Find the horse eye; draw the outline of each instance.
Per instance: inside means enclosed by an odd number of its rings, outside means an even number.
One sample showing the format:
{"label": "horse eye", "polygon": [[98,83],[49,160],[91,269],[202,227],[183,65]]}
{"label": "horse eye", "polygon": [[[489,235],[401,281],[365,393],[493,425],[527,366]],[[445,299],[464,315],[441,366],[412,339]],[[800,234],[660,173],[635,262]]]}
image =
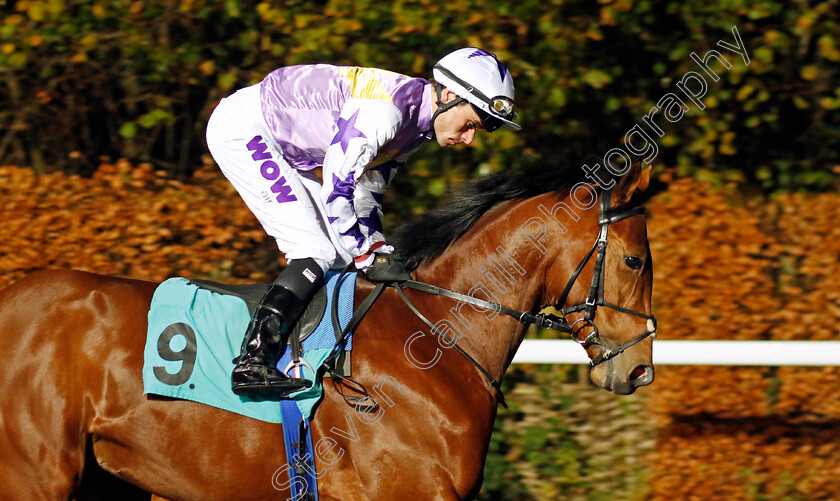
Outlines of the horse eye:
{"label": "horse eye", "polygon": [[634,270],[638,270],[642,267],[643,263],[642,259],[634,256],[625,256],[625,264],[630,268]]}

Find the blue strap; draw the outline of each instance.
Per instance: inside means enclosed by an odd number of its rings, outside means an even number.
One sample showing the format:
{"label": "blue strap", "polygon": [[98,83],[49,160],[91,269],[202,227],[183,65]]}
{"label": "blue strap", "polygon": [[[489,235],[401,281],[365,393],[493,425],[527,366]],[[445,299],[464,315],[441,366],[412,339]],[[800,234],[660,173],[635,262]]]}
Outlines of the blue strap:
{"label": "blue strap", "polygon": [[280,402],[282,411],[283,429],[285,441],[285,446],[292,499],[296,501],[318,501],[317,477],[311,433],[309,421],[303,417],[295,401],[290,399],[282,399]]}

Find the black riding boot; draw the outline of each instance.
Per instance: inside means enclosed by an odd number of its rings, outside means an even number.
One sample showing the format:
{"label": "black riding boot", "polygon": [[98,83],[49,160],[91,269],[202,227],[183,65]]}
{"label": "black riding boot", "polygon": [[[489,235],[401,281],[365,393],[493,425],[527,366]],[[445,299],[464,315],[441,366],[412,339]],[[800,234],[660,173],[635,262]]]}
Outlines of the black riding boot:
{"label": "black riding boot", "polygon": [[323,284],[323,274],[319,266],[311,259],[292,261],[270,287],[258,306],[251,320],[243,343],[241,355],[234,360],[236,365],[232,373],[232,389],[235,394],[243,396],[269,398],[282,398],[293,392],[310,387],[312,383],[308,380],[290,377],[276,368],[277,362],[285,350],[289,335],[298,319],[315,293]]}

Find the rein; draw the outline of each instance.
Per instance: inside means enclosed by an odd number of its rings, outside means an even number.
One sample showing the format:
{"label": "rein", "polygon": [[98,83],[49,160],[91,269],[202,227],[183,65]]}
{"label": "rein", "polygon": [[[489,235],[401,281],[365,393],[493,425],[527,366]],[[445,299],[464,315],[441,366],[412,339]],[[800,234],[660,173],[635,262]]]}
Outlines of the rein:
{"label": "rein", "polygon": [[[498,401],[504,408],[508,408],[500,385],[484,367],[427,319],[405,296],[403,288],[413,289],[428,294],[442,296],[512,317],[521,323],[532,325],[569,334],[573,340],[584,348],[594,345],[600,346],[602,352],[589,362],[594,367],[619,355],[631,347],[649,337],[656,338],[656,320],[654,316],[622,307],[604,300],[604,264],[608,239],[609,225],[636,215],[644,214],[645,209],[639,206],[621,210],[610,210],[612,189],[602,191],[599,209],[599,235],[595,243],[576,268],[554,308],[561,316],[519,311],[502,305],[436,286],[411,280],[400,283],[378,283],[353,315],[345,328],[341,328],[338,319],[338,296],[341,280],[353,264],[349,263],[342,271],[335,285],[332,308],[332,322],[336,337],[336,347],[324,362],[328,371],[335,377],[334,364],[339,355],[346,334],[355,328],[382,292],[386,286],[393,286],[401,298],[413,313],[430,328],[431,332],[438,335],[479,370],[495,391]],[[603,306],[619,312],[646,319],[646,331],[618,347],[610,348],[600,337],[594,318],[598,306]],[[584,268],[594,254],[595,264],[589,293],[584,302],[567,308],[563,308],[570,292]],[[575,337],[575,327],[580,321],[594,329],[582,340]],[[583,317],[569,324],[566,316],[584,310]]]}
{"label": "rein", "polygon": [[[333,327],[336,337],[336,344],[332,353],[324,360],[324,365],[331,376],[347,380],[342,376],[337,375],[335,371],[335,363],[341,352],[346,335],[355,328],[381,294],[386,286],[393,286],[403,300],[417,317],[429,326],[432,333],[437,334],[478,369],[488,380],[491,386],[495,391],[498,401],[505,409],[509,408],[506,402],[499,382],[494,379],[491,374],[472,357],[443,332],[438,329],[410,302],[403,292],[399,283],[378,283],[354,313],[346,326],[342,330],[338,318],[338,296],[342,279],[353,265],[351,261],[342,271],[336,281],[331,308],[331,314]],[[494,309],[501,308],[511,311],[515,311],[487,302],[464,295],[419,282],[407,281],[403,283],[407,287],[428,292],[424,288],[436,289],[440,295],[450,295],[449,297],[464,297],[464,301],[473,301],[486,304]],[[517,312],[521,316],[536,317],[525,313]],[[553,324],[551,320],[546,320],[547,325]]]}
{"label": "rein", "polygon": [[[436,334],[446,341],[447,345],[453,348],[477,368],[488,380],[490,384],[494,389],[499,402],[505,409],[509,408],[506,402],[500,385],[484,367],[443,332],[438,330],[408,299],[403,292],[399,283],[394,282],[393,285],[402,299],[416,316],[430,327],[432,333]],[[403,283],[409,287],[409,282],[422,285],[428,285],[422,283],[411,281],[407,281]]]}

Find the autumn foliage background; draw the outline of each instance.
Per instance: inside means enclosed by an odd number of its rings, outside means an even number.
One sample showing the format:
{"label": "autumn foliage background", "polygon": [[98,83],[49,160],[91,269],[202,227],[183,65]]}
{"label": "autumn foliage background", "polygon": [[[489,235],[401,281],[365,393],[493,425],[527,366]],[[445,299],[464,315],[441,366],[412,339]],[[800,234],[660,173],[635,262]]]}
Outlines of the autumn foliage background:
{"label": "autumn foliage background", "polygon": [[[389,229],[429,208],[452,184],[505,169],[522,157],[547,166],[598,161],[685,71],[696,68],[687,54],[707,51],[737,25],[753,61],[748,68],[738,64],[708,92],[706,111],[693,110],[662,141],[654,172],[657,192],[648,204],[648,230],[654,265],[654,304],[661,339],[834,340],[840,318],[840,184],[838,11],[835,3],[664,1],[470,1],[445,3],[415,0],[390,3],[342,0],[324,2],[104,1],[21,0],[4,5],[0,37],[0,276],[0,287],[40,269],[73,268],[158,281],[175,275],[229,282],[268,281],[283,266],[275,247],[206,154],[202,129],[217,100],[233,89],[255,82],[278,65],[318,61],[379,66],[411,74],[427,74],[435,59],[450,49],[473,43],[497,53],[515,75],[525,131],[480,137],[475,148],[443,152],[425,147],[396,179],[385,203]],[[487,465],[482,500],[610,499],[836,500],[840,491],[840,371],[834,368],[657,367],[655,384],[629,397],[615,397],[588,386],[585,368],[514,366],[504,381],[512,409],[499,415]]]}

